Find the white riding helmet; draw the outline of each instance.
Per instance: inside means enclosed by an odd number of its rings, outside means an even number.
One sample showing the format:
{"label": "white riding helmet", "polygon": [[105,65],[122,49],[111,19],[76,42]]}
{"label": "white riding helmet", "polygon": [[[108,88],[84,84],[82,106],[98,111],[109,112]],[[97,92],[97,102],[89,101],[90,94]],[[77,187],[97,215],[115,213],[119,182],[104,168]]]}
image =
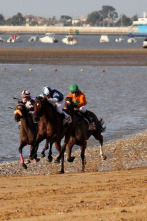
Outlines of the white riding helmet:
{"label": "white riding helmet", "polygon": [[30,92],[28,90],[24,90],[24,92],[23,90],[21,96],[24,97],[30,97]]}
{"label": "white riding helmet", "polygon": [[51,91],[51,88],[47,86],[42,89],[42,93],[45,97],[46,96],[50,95]]}

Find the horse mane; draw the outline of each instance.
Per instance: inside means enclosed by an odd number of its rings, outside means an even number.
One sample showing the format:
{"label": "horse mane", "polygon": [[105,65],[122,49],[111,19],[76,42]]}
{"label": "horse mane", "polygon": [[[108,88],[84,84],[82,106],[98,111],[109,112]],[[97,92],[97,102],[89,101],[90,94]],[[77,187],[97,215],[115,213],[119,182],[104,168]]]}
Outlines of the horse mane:
{"label": "horse mane", "polygon": [[61,114],[57,112],[56,108],[52,103],[48,102],[47,98],[38,97],[40,98],[38,98],[37,96],[36,101],[38,99],[39,102],[40,100],[43,104],[43,105],[45,108],[45,110],[47,106],[50,110],[51,110],[53,114],[57,114],[59,117]]}

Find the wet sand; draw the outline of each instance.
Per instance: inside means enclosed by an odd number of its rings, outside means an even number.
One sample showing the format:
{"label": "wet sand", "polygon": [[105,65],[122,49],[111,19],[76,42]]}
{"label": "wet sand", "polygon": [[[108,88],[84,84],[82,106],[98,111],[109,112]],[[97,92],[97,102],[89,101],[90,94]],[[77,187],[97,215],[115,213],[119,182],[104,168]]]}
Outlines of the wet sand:
{"label": "wet sand", "polygon": [[36,64],[63,65],[99,65],[99,66],[103,65],[107,66],[116,65],[123,65],[127,66],[132,65],[137,66],[146,66],[147,64],[147,50],[145,49],[25,49],[21,48],[23,49],[0,49],[0,63],[17,63],[17,64],[21,63]]}
{"label": "wet sand", "polygon": [[27,220],[31,221],[42,220],[40,221],[49,220],[53,221],[66,220],[76,220],[80,221],[85,220],[114,220],[146,220],[147,214],[147,131],[122,139],[110,143],[104,144],[104,153],[107,157],[106,161],[101,161],[99,154],[99,150],[96,146],[90,149],[90,142],[86,151],[86,168],[84,173],[81,172],[80,150],[73,153],[76,157],[74,163],[69,163],[65,161],[65,174],[60,175],[58,172],[60,168],[60,165],[47,162],[46,158],[42,159],[36,164],[34,161],[29,164],[27,170],[22,169],[19,162],[13,162],[0,164],[0,206],[0,220]]}

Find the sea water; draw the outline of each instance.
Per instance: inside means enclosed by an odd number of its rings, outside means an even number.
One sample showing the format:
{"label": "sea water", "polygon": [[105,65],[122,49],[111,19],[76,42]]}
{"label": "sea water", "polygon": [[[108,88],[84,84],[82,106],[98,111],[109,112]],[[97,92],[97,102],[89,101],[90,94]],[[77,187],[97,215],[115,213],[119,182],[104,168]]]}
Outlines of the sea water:
{"label": "sea water", "polygon": [[[113,140],[137,133],[146,129],[147,127],[147,67],[121,66],[85,66],[83,67],[75,65],[60,65],[60,66],[21,64],[1,64],[0,67],[0,162],[15,160],[19,158],[19,154],[18,150],[19,144],[19,132],[18,123],[14,121],[14,109],[18,101],[13,99],[13,97],[21,98],[21,92],[26,89],[30,91],[32,96],[36,96],[40,94],[43,87],[48,86],[52,88],[55,88],[63,93],[65,98],[69,92],[69,86],[72,84],[77,84],[82,92],[84,92],[87,98],[88,106],[89,110],[93,111],[99,118],[103,118],[106,126],[106,132],[103,133],[104,139],[104,144]],[[98,144],[98,143],[92,136],[88,142],[88,146],[92,146]],[[29,146],[23,148],[24,157],[29,155]],[[39,147],[39,155],[44,145],[43,141]],[[57,153],[53,147],[53,154]],[[6,71],[2,69],[6,67]],[[57,68],[57,72],[53,70]],[[76,145],[73,150],[77,148]]]}

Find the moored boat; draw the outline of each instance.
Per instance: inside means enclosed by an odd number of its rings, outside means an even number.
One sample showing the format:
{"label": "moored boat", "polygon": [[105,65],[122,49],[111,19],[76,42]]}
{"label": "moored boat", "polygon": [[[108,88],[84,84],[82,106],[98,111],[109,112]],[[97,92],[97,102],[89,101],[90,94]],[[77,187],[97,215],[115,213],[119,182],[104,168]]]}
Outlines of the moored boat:
{"label": "moored boat", "polygon": [[36,41],[40,39],[36,36],[31,36],[28,40],[29,42],[34,41]]}
{"label": "moored boat", "polygon": [[101,35],[100,39],[100,43],[108,43],[109,41],[109,39],[107,35]]}
{"label": "moored boat", "polygon": [[70,35],[66,35],[62,40],[62,42],[68,45],[74,45],[78,43],[78,41],[77,37],[73,36],[75,35],[68,34]]}
{"label": "moored boat", "polygon": [[56,43],[59,41],[55,38],[55,34],[51,33],[46,33],[44,37],[39,38],[39,41],[43,43]]}
{"label": "moored boat", "polygon": [[21,41],[21,39],[22,41],[21,36],[14,36],[16,35],[9,37],[7,40],[8,43],[12,43]]}

